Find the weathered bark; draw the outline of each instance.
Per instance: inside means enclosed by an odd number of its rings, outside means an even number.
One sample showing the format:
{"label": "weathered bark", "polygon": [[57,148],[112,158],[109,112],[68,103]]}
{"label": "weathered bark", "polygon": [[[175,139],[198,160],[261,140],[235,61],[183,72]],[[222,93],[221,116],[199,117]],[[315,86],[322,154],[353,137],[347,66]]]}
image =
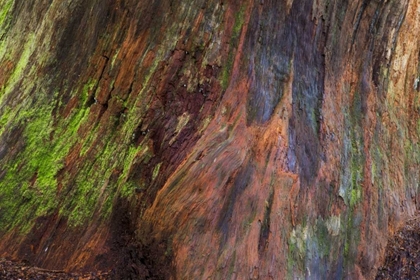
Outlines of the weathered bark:
{"label": "weathered bark", "polygon": [[404,220],[415,215],[419,199],[420,67],[420,4],[418,0],[352,1],[303,0],[217,1],[123,1],[41,0],[37,1],[1,0],[0,5],[0,246],[1,255],[27,260],[36,265],[51,269],[86,270],[131,267],[121,272],[146,277],[185,279],[260,279],[309,278],[314,279],[373,278],[382,259],[387,239]]}

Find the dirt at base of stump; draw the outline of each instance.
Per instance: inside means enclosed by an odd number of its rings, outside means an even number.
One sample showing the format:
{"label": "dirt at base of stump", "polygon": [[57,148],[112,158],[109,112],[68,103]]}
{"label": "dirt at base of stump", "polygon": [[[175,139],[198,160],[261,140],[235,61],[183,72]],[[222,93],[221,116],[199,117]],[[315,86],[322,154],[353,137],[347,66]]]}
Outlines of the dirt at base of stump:
{"label": "dirt at base of stump", "polygon": [[63,271],[49,270],[26,265],[26,263],[16,262],[4,259],[0,259],[0,279],[15,280],[28,280],[26,279],[35,280],[51,280],[55,279],[66,280],[105,280],[114,279],[110,273],[106,272],[100,272],[84,274],[72,273],[67,273]]}
{"label": "dirt at base of stump", "polygon": [[420,279],[420,217],[409,221],[403,228],[402,227],[388,243],[386,250],[386,257],[384,265],[378,269],[376,280],[395,279]]}

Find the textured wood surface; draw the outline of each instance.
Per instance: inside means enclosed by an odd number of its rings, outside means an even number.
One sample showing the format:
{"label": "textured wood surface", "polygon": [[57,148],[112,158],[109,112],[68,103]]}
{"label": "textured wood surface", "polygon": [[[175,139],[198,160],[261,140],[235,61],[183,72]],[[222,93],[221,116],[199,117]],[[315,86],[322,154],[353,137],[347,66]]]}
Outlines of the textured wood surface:
{"label": "textured wood surface", "polygon": [[384,1],[269,0],[249,1],[133,1],[40,0],[36,1],[1,0],[0,9],[0,255],[30,262],[40,267],[70,271],[83,271],[115,269],[124,276],[184,279],[278,279],[293,278],[330,279],[372,279],[383,260],[387,237],[407,219],[415,216],[419,198],[420,68],[420,4],[418,0]]}

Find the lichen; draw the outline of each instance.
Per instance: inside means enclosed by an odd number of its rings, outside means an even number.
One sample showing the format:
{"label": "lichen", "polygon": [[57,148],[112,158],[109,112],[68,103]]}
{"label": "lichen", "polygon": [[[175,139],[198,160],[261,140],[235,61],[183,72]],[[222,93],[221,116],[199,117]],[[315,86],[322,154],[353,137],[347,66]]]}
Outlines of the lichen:
{"label": "lichen", "polygon": [[175,130],[174,135],[169,142],[170,145],[172,145],[175,141],[177,137],[185,126],[187,125],[190,119],[190,115],[188,113],[184,113],[178,117],[178,121],[177,126]]}
{"label": "lichen", "polygon": [[288,258],[287,256],[288,264],[288,279],[295,279],[296,275],[295,274],[300,272],[305,271],[305,267],[306,245],[308,237],[308,232],[309,228],[307,226],[303,226],[299,224],[290,234],[288,242],[289,249],[288,250]]}
{"label": "lichen", "polygon": [[341,217],[339,216],[332,216],[328,218],[328,219],[325,223],[326,226],[328,230],[328,233],[332,236],[338,236],[340,232],[341,224]]}

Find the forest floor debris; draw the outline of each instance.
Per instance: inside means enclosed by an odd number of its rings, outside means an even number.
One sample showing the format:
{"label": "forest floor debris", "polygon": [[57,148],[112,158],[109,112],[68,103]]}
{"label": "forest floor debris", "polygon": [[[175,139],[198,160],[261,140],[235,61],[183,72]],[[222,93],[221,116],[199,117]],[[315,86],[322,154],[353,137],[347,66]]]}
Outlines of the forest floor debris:
{"label": "forest floor debris", "polygon": [[420,217],[415,219],[409,220],[406,225],[399,230],[397,232],[389,241],[386,250],[386,256],[384,265],[378,269],[376,280],[401,279],[420,279]]}
{"label": "forest floor debris", "polygon": [[58,279],[63,280],[106,280],[113,279],[110,273],[104,272],[88,273],[84,274],[80,273],[67,273],[63,271],[49,270],[31,266],[27,264],[4,259],[0,259],[0,279],[15,280],[54,280]]}

